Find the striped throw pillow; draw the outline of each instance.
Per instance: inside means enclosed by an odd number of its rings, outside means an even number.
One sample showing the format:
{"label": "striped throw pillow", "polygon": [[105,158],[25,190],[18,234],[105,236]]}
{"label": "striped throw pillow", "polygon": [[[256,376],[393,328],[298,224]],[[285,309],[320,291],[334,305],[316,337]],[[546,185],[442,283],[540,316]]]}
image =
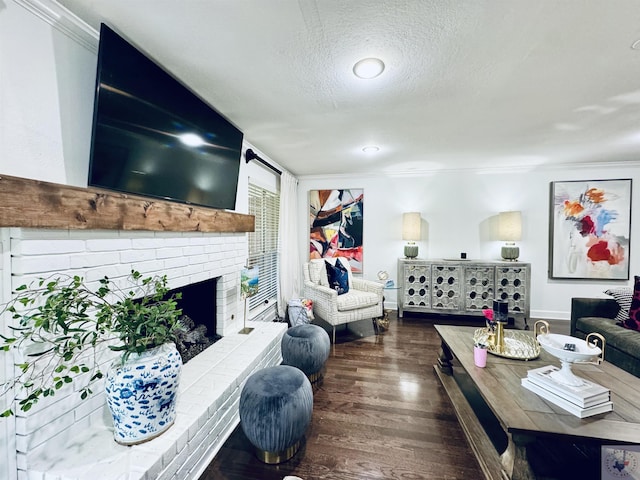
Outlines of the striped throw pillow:
{"label": "striped throw pillow", "polygon": [[607,289],[604,293],[614,298],[619,306],[619,310],[615,318],[616,321],[623,323],[623,324],[629,320],[629,313],[633,296],[633,289],[626,287],[618,287],[620,288]]}

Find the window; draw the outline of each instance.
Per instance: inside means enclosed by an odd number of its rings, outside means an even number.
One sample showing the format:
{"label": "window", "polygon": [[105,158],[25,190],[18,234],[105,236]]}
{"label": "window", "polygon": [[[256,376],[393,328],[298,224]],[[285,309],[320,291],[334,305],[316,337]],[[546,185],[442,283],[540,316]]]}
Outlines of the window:
{"label": "window", "polygon": [[249,311],[261,306],[268,302],[275,302],[277,298],[278,278],[278,232],[279,210],[279,194],[250,183],[249,188],[249,214],[255,215],[255,232],[248,233],[249,251],[248,267],[259,266],[259,287],[258,294],[249,298]]}

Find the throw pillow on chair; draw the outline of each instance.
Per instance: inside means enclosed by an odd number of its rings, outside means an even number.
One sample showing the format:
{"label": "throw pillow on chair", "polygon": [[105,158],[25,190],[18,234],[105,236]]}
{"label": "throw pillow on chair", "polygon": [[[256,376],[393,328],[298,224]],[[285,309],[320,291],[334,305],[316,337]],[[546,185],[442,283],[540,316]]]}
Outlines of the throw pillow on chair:
{"label": "throw pillow on chair", "polygon": [[348,270],[344,266],[341,261],[336,261],[334,266],[325,260],[325,264],[329,285],[329,287],[337,291],[338,295],[341,295],[349,291]]}

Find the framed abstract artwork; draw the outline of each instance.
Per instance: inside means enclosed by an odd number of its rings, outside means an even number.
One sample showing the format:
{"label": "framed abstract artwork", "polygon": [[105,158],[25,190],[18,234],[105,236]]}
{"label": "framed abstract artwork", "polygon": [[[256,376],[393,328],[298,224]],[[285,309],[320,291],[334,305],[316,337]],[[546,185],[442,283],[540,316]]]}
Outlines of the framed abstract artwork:
{"label": "framed abstract artwork", "polygon": [[629,276],[629,263],[632,180],[627,179],[562,181],[551,183],[550,206],[549,277],[556,279],[628,280]]}
{"label": "framed abstract artwork", "polygon": [[311,190],[309,194],[309,216],[310,220],[309,259],[321,258],[343,257],[348,259],[353,273],[362,273],[363,259],[363,189],[338,189],[334,190]]}

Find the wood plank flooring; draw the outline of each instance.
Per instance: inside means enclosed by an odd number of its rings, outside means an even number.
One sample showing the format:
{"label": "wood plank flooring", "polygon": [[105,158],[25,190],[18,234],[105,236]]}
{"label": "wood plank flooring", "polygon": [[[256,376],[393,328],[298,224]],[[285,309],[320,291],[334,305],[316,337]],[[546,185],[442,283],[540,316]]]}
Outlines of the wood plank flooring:
{"label": "wood plank flooring", "polygon": [[240,427],[236,429],[199,480],[280,480],[287,475],[294,475],[306,480],[363,480],[482,479],[483,475],[469,447],[447,396],[432,369],[437,360],[440,343],[433,327],[434,320],[412,317],[398,319],[392,311],[389,330],[376,337],[370,321],[358,322],[337,333],[337,341],[326,364],[326,372],[322,383],[314,392],[313,418],[300,451],[290,461],[277,465],[264,465],[253,455],[253,449]]}

